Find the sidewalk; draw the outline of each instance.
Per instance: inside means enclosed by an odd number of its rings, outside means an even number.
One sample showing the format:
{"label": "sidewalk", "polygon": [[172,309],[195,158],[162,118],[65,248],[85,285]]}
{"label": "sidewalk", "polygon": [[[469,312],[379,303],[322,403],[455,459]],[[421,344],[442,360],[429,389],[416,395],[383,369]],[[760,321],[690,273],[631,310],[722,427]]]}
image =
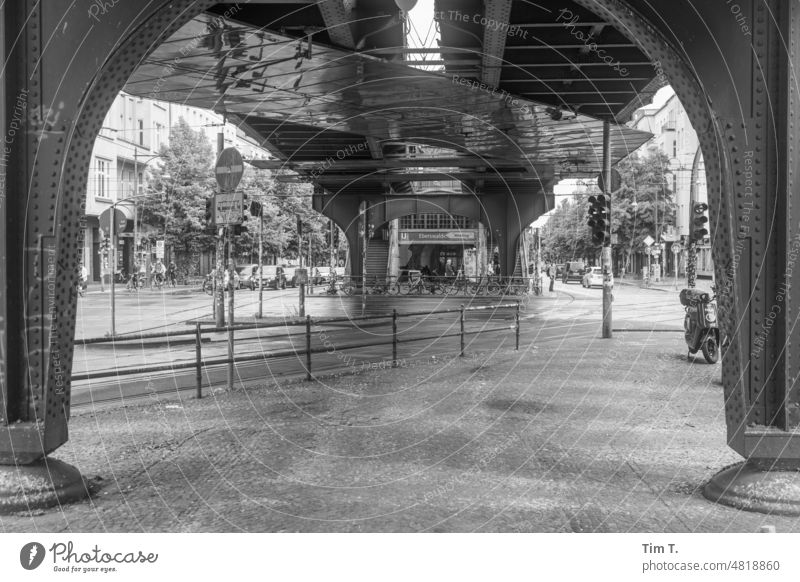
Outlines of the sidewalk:
{"label": "sidewalk", "polygon": [[[686,277],[680,277],[676,279],[673,277],[663,277],[658,281],[653,280],[647,285],[645,285],[643,279],[630,277],[620,278],[614,278],[614,285],[626,285],[639,287],[645,289],[674,292],[678,292],[687,287]],[[714,281],[710,279],[697,279],[695,286],[697,289],[711,293],[711,287]]]}
{"label": "sidewalk", "polygon": [[311,382],[276,382],[268,377],[230,393],[217,389],[201,400],[163,401],[76,413],[70,424],[70,441],[52,456],[74,465],[100,490],[92,500],[32,514],[0,517],[0,529],[7,532],[206,532],[371,531],[636,532],[758,532],[761,525],[775,525],[778,532],[800,531],[800,519],[750,513],[712,504],[699,493],[707,478],[740,458],[726,446],[720,367],[687,362],[680,334],[616,333],[613,340],[571,338],[569,327],[561,337],[542,338],[535,329],[527,328],[518,353],[506,334],[498,334],[495,350],[462,358],[430,358],[422,347],[396,369],[380,364]]}

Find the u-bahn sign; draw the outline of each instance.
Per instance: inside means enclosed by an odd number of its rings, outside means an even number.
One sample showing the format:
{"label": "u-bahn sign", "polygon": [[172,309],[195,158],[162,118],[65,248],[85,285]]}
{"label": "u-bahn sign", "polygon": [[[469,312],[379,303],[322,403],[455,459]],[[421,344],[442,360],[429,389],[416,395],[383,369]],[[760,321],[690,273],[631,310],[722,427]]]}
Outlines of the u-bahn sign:
{"label": "u-bahn sign", "polygon": [[474,244],[477,240],[477,229],[462,229],[458,230],[399,230],[399,244],[419,244],[423,243],[434,244]]}
{"label": "u-bahn sign", "polygon": [[238,186],[243,174],[243,158],[236,148],[230,147],[221,151],[217,160],[215,170],[215,176],[221,191],[226,192],[234,190]]}

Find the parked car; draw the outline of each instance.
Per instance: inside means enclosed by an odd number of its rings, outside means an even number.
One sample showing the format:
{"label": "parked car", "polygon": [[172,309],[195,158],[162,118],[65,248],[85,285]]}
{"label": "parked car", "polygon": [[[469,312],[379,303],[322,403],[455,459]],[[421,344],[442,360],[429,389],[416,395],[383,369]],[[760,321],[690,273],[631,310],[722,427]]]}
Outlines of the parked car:
{"label": "parked car", "polygon": [[253,280],[253,276],[258,266],[257,264],[249,264],[236,267],[236,272],[238,276],[237,288],[240,289],[245,288],[254,289]]}
{"label": "parked car", "polygon": [[[585,272],[581,281],[582,286],[588,288],[595,286],[603,286],[603,273],[601,267],[588,267]],[[613,274],[611,280],[613,285]]]}
{"label": "parked car", "polygon": [[284,273],[285,278],[287,284],[297,288],[296,271],[297,267],[295,266],[284,265],[282,266]]}
{"label": "parked car", "polygon": [[331,267],[327,266],[321,266],[310,269],[313,277],[313,281],[315,285],[326,284],[330,283],[332,271]]}
{"label": "parked car", "polygon": [[258,288],[259,284],[259,277],[262,277],[261,285],[265,288],[276,289],[285,289],[287,282],[283,267],[272,265],[265,265],[260,268],[255,270],[251,278],[253,289]]}
{"label": "parked car", "polygon": [[585,264],[581,261],[572,261],[566,263],[561,281],[566,284],[571,281],[582,281],[583,275],[585,271]]}

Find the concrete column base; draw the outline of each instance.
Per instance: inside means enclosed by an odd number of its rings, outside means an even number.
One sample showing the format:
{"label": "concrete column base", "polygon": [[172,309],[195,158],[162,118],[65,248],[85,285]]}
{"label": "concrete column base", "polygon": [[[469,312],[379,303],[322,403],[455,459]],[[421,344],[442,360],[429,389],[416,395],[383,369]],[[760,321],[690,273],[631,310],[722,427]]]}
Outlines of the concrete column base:
{"label": "concrete column base", "polygon": [[787,468],[783,470],[778,469],[764,470],[751,460],[725,468],[714,476],[703,489],[703,494],[707,499],[739,509],[764,513],[793,516],[800,516],[800,471]]}
{"label": "concrete column base", "polygon": [[40,509],[80,500],[89,496],[89,486],[75,467],[58,460],[46,458],[32,464],[24,465],[0,465],[0,514],[6,514],[33,509]]}

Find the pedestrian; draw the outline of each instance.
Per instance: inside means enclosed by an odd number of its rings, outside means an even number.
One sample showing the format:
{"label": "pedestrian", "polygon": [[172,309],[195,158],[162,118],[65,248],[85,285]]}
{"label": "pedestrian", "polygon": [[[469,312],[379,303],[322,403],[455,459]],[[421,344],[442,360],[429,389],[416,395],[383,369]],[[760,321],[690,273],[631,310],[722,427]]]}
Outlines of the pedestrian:
{"label": "pedestrian", "polygon": [[547,275],[550,279],[549,286],[549,292],[552,293],[554,292],[554,284],[556,273],[555,267],[552,263],[548,261],[547,265],[547,269],[546,271]]}
{"label": "pedestrian", "polygon": [[455,272],[453,268],[451,259],[447,259],[445,266],[445,269],[444,269],[446,277],[451,278],[455,275]]}

